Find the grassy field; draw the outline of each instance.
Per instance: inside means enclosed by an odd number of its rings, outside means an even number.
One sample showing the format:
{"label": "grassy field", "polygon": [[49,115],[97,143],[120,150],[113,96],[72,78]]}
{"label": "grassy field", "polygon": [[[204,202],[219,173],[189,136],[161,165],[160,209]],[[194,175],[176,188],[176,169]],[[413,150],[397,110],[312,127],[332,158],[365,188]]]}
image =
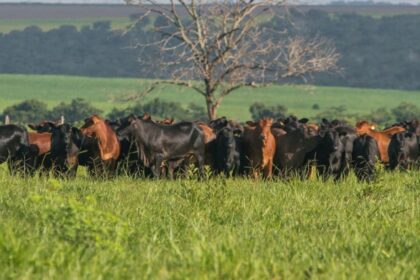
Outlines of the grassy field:
{"label": "grassy field", "polygon": [[0,19],[0,33],[8,33],[14,30],[22,30],[29,26],[36,26],[40,27],[44,31],[46,31],[57,28],[63,25],[70,25],[74,26],[79,30],[84,26],[91,26],[94,22],[103,21],[111,21],[111,29],[125,29],[129,24],[130,26],[130,21],[128,17],[99,17],[97,18],[94,17],[90,18],[84,18],[76,19],[72,18],[66,19]]}
{"label": "grassy field", "polygon": [[[79,28],[85,25],[89,25],[96,21],[107,20],[112,21],[112,29],[120,29],[125,27],[129,22],[129,16],[142,11],[137,7],[132,7],[124,5],[81,5],[77,4],[73,5],[47,4],[23,4],[21,5],[4,3],[0,5],[0,33],[7,33],[13,30],[23,30],[26,26],[36,25],[40,27],[44,30],[49,30],[64,25],[74,25]],[[382,5],[371,6],[361,5],[360,6],[330,5],[315,6],[311,5],[307,6],[303,5],[296,8],[304,12],[314,9],[320,10],[328,13],[332,15],[337,14],[343,14],[355,13],[367,16],[378,18],[385,16],[392,16],[408,14],[416,15],[420,14],[420,7],[405,5],[400,6]]]}
{"label": "grassy field", "polygon": [[0,178],[0,279],[269,279],[419,279],[420,249],[420,178],[418,172],[382,174],[377,182],[370,185],[357,183],[353,176],[340,183],[292,180],[288,182],[214,179],[202,183],[194,180],[174,181],[155,181],[121,178],[105,182],[81,177],[74,181],[58,181],[54,179],[15,179],[2,172]]}
{"label": "grassy field", "polygon": [[[327,87],[304,86],[273,86],[268,88],[254,89],[244,89],[233,93],[226,98],[220,109],[219,115],[224,115],[237,120],[246,120],[250,118],[249,107],[253,102],[260,102],[270,105],[284,105],[289,109],[289,113],[310,117],[331,106],[345,105],[349,113],[365,114],[379,107],[393,108],[402,102],[409,102],[420,106],[420,92],[389,90]],[[121,96],[130,95],[140,92],[149,85],[150,81],[135,79],[111,78],[93,78],[58,76],[14,75],[0,75],[0,110],[25,99],[34,98],[44,101],[51,107],[62,101],[69,101],[74,98],[81,97],[90,101],[95,105],[107,111],[114,107],[128,107],[131,103],[121,101]],[[203,104],[203,100],[200,95],[184,89],[173,87],[165,87],[145,96],[144,101],[158,97],[168,101]],[[320,105],[320,110],[312,110],[313,103]]]}

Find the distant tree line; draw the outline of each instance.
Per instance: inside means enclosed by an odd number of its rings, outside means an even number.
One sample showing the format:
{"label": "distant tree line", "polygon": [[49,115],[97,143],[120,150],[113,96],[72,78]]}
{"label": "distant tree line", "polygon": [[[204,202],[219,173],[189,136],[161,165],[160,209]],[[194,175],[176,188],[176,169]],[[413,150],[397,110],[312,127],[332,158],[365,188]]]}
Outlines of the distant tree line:
{"label": "distant tree line", "polygon": [[[166,24],[160,17],[135,25],[130,30],[111,30],[110,22],[97,22],[90,26],[85,26],[79,30],[73,26],[64,26],[48,31],[42,31],[39,27],[32,26],[20,31],[15,31],[5,34],[0,34],[0,73],[53,74],[111,77],[169,78],[169,70],[159,66],[160,54],[156,48],[135,48],[140,44],[154,41],[156,34],[152,31],[154,26]],[[413,90],[420,90],[420,27],[420,15],[400,15],[377,18],[355,14],[329,14],[323,11],[311,10],[305,14],[292,9],[291,16],[292,21],[284,19],[270,20],[262,24],[273,26],[282,31],[284,27],[292,24],[293,28],[287,28],[296,34],[311,38],[321,36],[331,39],[335,44],[342,57],[338,64],[344,71],[340,74],[317,74],[309,82],[320,85],[327,85],[376,88],[393,88]],[[276,33],[269,36],[281,36]],[[141,38],[140,43],[136,38]]]}
{"label": "distant tree line", "polygon": [[[102,115],[103,111],[95,107],[85,99],[77,98],[68,103],[61,103],[49,110],[46,103],[34,99],[26,100],[14,105],[5,108],[0,116],[2,122],[7,114],[14,123],[26,124],[31,123],[38,123],[44,120],[48,120],[55,121],[60,120],[61,116],[65,116],[65,121],[76,125],[80,125],[84,119],[94,114]],[[353,123],[359,120],[368,120],[383,127],[389,126],[395,123],[420,117],[420,108],[414,104],[403,102],[395,107],[390,109],[384,108],[378,108],[366,114],[352,114],[347,112],[345,105],[330,107],[323,109],[317,104],[312,105],[312,110],[319,111],[313,118],[313,120],[319,122],[324,118],[331,120],[338,119]],[[147,113],[151,114],[153,118],[163,119],[164,118],[174,118],[176,121],[187,120],[185,121],[206,120],[206,113],[203,107],[191,103],[186,106],[176,102],[167,102],[156,98],[145,103],[139,102],[126,108],[113,108],[105,117],[112,120],[125,117],[131,114],[140,115]],[[284,106],[280,105],[274,106],[268,106],[259,102],[255,102],[249,107],[249,111],[253,120],[258,120],[262,118],[284,119],[288,114],[288,109]]]}
{"label": "distant tree line", "polygon": [[[47,107],[47,103],[34,99],[25,100],[17,104],[5,108],[0,116],[2,122],[8,114],[13,123],[27,124],[30,123],[38,123],[45,120],[58,121],[64,115],[65,121],[74,124],[80,124],[86,118],[94,114],[102,115],[104,111],[95,107],[89,102],[81,98],[77,98],[68,103],[63,102],[54,107],[50,111]],[[203,107],[191,103],[186,106],[176,102],[167,102],[156,98],[150,101],[142,103],[138,101],[135,105],[122,109],[118,108],[114,108],[105,116],[110,119],[116,119],[128,116],[129,114],[141,115],[147,112],[154,117],[161,118],[174,118],[178,121],[183,120],[206,120],[206,114]]]}

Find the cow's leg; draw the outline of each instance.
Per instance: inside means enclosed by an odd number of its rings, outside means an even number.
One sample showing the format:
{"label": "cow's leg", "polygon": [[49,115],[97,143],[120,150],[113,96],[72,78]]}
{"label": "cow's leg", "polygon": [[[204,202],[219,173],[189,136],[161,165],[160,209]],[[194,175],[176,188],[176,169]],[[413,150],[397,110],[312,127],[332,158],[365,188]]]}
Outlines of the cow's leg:
{"label": "cow's leg", "polygon": [[238,158],[235,159],[232,175],[235,177],[237,177],[239,175],[240,167],[240,160],[238,155]]}
{"label": "cow's leg", "polygon": [[199,153],[196,153],[195,155],[197,162],[198,166],[199,174],[200,179],[203,179],[205,176],[204,162],[205,160],[203,155]]}
{"label": "cow's leg", "polygon": [[178,165],[176,161],[175,161],[172,160],[167,162],[167,175],[169,178],[169,179],[173,180],[174,178],[174,172],[177,165]]}
{"label": "cow's leg", "polygon": [[270,179],[272,176],[272,167],[273,165],[272,160],[269,160],[265,166],[264,165],[263,174],[264,179]]}
{"label": "cow's leg", "polygon": [[161,172],[162,164],[164,159],[162,155],[161,154],[157,154],[155,158],[155,163],[152,169],[153,172],[155,177],[158,178],[162,177],[161,176]]}

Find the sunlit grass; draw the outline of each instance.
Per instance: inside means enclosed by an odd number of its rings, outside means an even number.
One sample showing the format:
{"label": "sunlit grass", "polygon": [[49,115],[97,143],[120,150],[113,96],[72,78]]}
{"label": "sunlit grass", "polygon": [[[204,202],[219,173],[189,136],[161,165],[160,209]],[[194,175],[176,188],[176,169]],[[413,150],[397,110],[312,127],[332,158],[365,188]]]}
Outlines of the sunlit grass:
{"label": "sunlit grass", "polygon": [[377,182],[370,185],[357,182],[353,176],[340,183],[316,181],[258,181],[243,179],[213,179],[201,182],[194,180],[171,181],[135,180],[123,177],[110,181],[96,180],[81,176],[74,181],[35,178],[27,180],[11,178],[3,170],[0,179],[0,278],[61,279],[75,278],[92,279],[150,278],[275,279],[305,278],[416,279],[419,275],[420,251],[419,172],[381,174]]}

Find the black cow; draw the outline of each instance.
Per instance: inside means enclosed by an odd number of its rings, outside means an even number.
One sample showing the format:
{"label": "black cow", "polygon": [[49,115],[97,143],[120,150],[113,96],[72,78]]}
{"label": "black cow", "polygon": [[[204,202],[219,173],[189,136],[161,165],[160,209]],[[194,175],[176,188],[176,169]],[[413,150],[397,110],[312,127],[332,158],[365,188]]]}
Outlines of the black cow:
{"label": "black cow", "polygon": [[64,176],[75,177],[76,175],[78,164],[79,164],[78,157],[81,145],[82,145],[83,136],[79,129],[73,127],[69,124],[63,124],[59,125],[52,129],[51,148],[51,158],[54,169],[54,174],[60,176]]}
{"label": "black cow", "polygon": [[106,121],[111,128],[116,132],[118,139],[120,143],[120,156],[118,160],[117,171],[116,169],[117,174],[122,175],[126,175],[134,177],[139,177],[143,175],[147,177],[152,176],[151,172],[149,168],[145,168],[144,164],[139,160],[139,152],[136,144],[133,137],[132,138],[127,135],[119,135],[118,131],[120,127],[129,124],[129,118],[138,118],[131,114],[130,116],[113,121],[107,119]]}
{"label": "black cow", "polygon": [[[79,153],[84,140],[84,136],[79,129],[73,127],[69,124],[59,124],[51,122],[44,122],[38,125],[29,125],[29,127],[40,133],[46,132],[51,133],[51,148],[47,158],[43,158],[43,164],[48,170],[52,168],[54,175],[59,176],[75,177],[79,163]],[[40,159],[36,156],[35,161]],[[34,164],[38,166],[40,164]]]}
{"label": "black cow", "polygon": [[157,124],[149,120],[145,120],[138,118],[131,117],[126,125],[122,125],[118,132],[119,135],[133,137],[138,148],[140,157],[143,163],[147,167],[151,167],[155,176],[159,178],[161,175],[161,167],[165,162],[169,164],[170,174],[173,174],[173,170],[178,162],[182,162],[187,158],[192,155],[196,158],[198,165],[200,176],[204,176],[204,163],[205,151],[204,136],[202,131],[197,124],[190,122],[182,122],[172,125]]}
{"label": "black cow", "polygon": [[275,171],[276,174],[285,176],[297,172],[301,175],[304,175],[305,171],[307,154],[314,150],[320,142],[321,138],[318,134],[317,128],[307,125],[307,119],[303,119],[299,120],[295,117],[291,116],[284,120],[277,122],[272,128],[273,135],[275,136],[276,142],[276,151],[274,159]]}
{"label": "black cow", "polygon": [[380,157],[379,150],[376,140],[372,137],[366,134],[355,138],[353,145],[353,149],[352,158],[354,170],[357,178],[361,181],[372,181],[374,178],[375,165]]}
{"label": "black cow", "polygon": [[16,172],[21,171],[25,172],[27,170],[24,169],[26,160],[39,152],[35,147],[30,147],[28,138],[28,134],[27,130],[19,126],[15,125],[4,125],[0,127],[0,163],[8,162],[9,167],[9,171],[13,174]]}
{"label": "black cow", "polygon": [[389,159],[389,167],[392,171],[398,167],[405,169],[418,165],[420,161],[420,137],[412,132],[403,132],[392,136],[388,149]]}
{"label": "black cow", "polygon": [[352,163],[352,159],[353,143],[357,136],[355,130],[351,127],[340,121],[336,120],[330,122],[324,119],[323,120],[319,132],[320,138],[321,136],[319,143],[313,152],[309,153],[308,159],[313,160],[316,162],[319,174],[324,178],[328,175],[332,175],[336,181],[337,180],[348,174]]}
{"label": "black cow", "polygon": [[217,134],[216,139],[216,171],[219,173],[223,173],[228,176],[233,175],[238,175],[241,170],[241,154],[242,146],[241,131],[231,127],[228,125],[220,130]]}

